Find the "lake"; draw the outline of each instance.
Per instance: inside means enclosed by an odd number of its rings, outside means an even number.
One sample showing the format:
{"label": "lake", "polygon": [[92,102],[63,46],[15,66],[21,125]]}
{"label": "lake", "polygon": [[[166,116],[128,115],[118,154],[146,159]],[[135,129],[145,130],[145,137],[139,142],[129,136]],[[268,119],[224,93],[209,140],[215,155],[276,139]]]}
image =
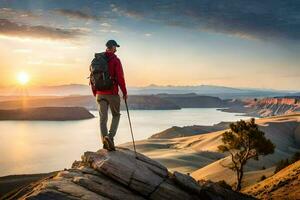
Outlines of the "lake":
{"label": "lake", "polygon": [[[74,160],[80,160],[80,156],[86,151],[95,151],[103,146],[100,142],[99,120],[97,112],[91,112],[97,117],[92,119],[75,121],[0,121],[0,176],[15,174],[40,173],[53,171],[71,167]],[[235,113],[228,113],[219,111],[215,108],[189,108],[191,109],[171,110],[136,110],[130,111],[135,138],[137,140],[145,139],[158,132],[174,126],[199,125],[212,125],[224,121],[236,121],[240,119],[246,119],[249,117],[241,116]],[[121,118],[118,132],[115,139],[115,143],[119,144],[131,141],[131,136],[126,111],[121,111]]]}

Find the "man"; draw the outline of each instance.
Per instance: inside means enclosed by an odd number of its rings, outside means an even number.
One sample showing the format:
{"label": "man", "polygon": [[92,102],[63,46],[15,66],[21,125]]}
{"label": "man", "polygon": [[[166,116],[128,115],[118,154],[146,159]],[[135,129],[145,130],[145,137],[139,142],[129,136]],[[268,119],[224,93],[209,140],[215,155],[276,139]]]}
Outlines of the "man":
{"label": "man", "polygon": [[[111,89],[105,90],[97,90],[92,86],[93,93],[96,98],[98,104],[100,119],[100,128],[102,139],[103,144],[103,148],[109,150],[115,150],[114,141],[114,137],[117,131],[120,118],[120,97],[118,94],[118,85],[123,93],[123,98],[126,102],[127,98],[127,92],[122,65],[119,58],[115,54],[117,47],[120,47],[115,40],[109,40],[106,44],[106,52],[104,53],[107,59],[108,67],[108,71],[113,81],[113,85]],[[112,115],[112,120],[109,131],[107,127],[108,113],[108,108],[110,108]]]}

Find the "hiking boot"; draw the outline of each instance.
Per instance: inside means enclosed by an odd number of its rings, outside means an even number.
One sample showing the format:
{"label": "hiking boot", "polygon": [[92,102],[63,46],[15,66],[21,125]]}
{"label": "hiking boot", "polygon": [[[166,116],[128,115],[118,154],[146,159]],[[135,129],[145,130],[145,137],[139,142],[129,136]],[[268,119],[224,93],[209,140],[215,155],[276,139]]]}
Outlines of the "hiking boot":
{"label": "hiking boot", "polygon": [[113,151],[117,150],[115,149],[114,140],[108,136],[105,136],[104,139],[105,140],[108,142],[109,150]]}
{"label": "hiking boot", "polygon": [[102,139],[103,143],[103,149],[109,150],[110,151],[109,143],[106,137],[107,136],[103,137],[103,141]]}

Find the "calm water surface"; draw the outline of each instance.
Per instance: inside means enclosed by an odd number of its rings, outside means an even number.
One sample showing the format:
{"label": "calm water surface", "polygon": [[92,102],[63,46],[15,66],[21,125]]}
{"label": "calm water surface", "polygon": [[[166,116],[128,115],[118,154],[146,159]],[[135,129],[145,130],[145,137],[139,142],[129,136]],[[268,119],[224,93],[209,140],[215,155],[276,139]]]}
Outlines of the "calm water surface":
{"label": "calm water surface", "polygon": [[[37,173],[54,171],[70,167],[74,160],[79,160],[84,151],[95,151],[101,147],[100,142],[100,134],[98,126],[99,122],[98,113],[94,112],[92,113],[98,117],[92,119],[76,121],[55,122],[45,121],[0,121],[0,176],[14,174]],[[145,139],[157,132],[164,130],[173,126],[200,125],[212,125],[224,121],[234,121],[247,118],[233,113],[227,113],[219,111],[213,108],[190,108],[192,109],[143,111],[141,110],[130,111],[136,140]],[[120,144],[126,142],[131,141],[131,137],[129,128],[127,115],[125,111],[122,112],[119,129],[115,139],[116,144]]]}

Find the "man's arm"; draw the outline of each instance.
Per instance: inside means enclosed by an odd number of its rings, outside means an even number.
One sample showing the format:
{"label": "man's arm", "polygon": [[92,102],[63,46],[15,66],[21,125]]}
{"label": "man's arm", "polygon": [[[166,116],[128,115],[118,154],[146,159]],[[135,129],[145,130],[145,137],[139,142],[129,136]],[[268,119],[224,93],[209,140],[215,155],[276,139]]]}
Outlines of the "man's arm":
{"label": "man's arm", "polygon": [[126,85],[125,81],[124,74],[121,62],[118,58],[116,64],[116,74],[117,80],[116,80],[123,94],[123,97],[126,98],[127,98],[127,92]]}

